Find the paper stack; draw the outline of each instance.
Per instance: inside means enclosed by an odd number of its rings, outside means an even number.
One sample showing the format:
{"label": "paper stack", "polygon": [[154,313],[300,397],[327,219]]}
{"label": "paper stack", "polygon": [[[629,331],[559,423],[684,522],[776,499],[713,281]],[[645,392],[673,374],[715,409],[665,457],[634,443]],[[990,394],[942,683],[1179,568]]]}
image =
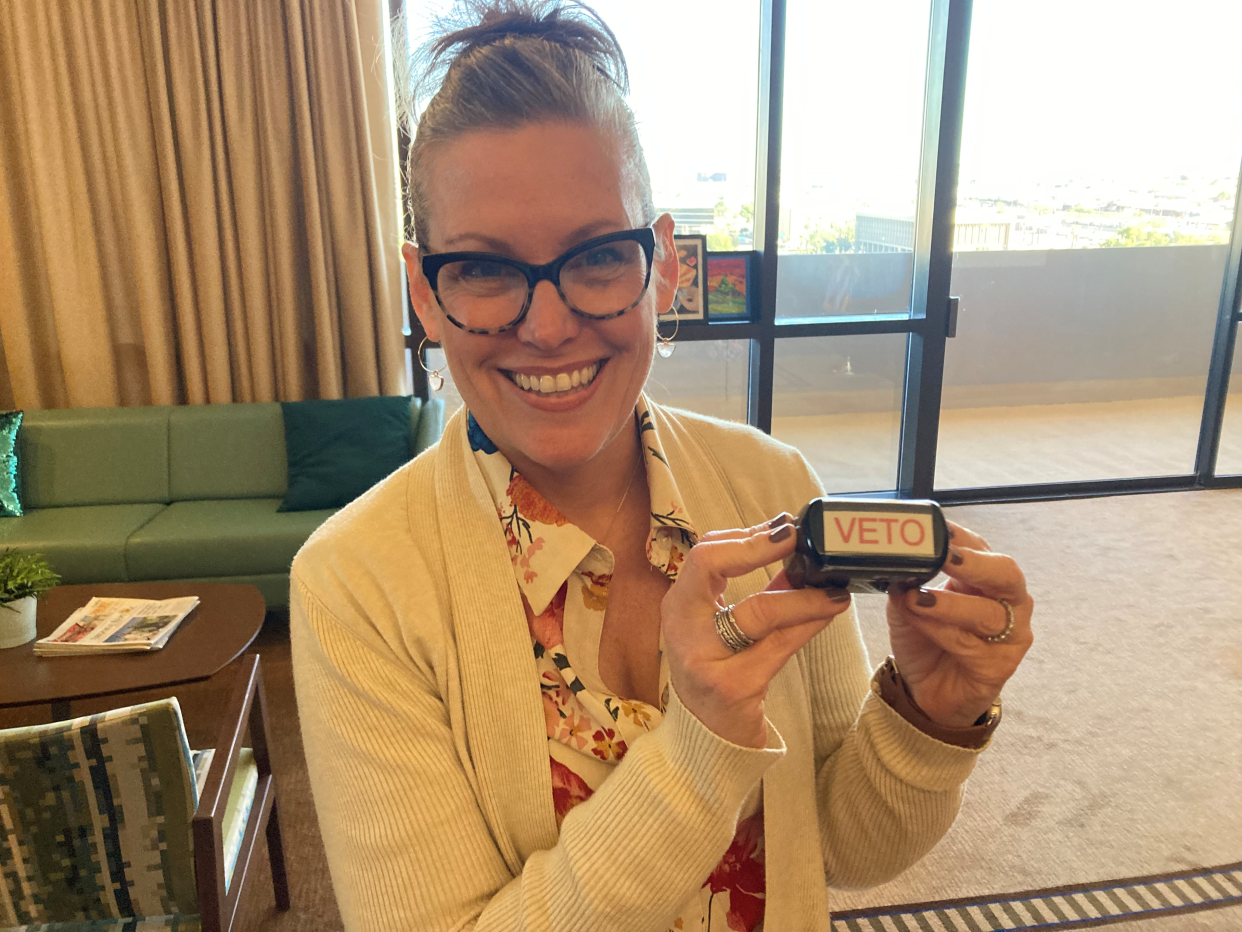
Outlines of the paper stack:
{"label": "paper stack", "polygon": [[158,650],[164,646],[182,620],[200,603],[196,596],[188,596],[166,600],[155,600],[93,597],[84,607],[78,609],[49,636],[35,642],[34,653],[40,656],[53,656]]}

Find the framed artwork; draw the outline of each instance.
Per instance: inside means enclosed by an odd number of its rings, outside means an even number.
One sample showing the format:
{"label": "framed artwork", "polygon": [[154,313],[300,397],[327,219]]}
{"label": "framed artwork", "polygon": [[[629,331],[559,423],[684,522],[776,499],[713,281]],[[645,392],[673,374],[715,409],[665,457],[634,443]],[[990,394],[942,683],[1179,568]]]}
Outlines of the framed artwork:
{"label": "framed artwork", "polygon": [[706,281],[711,320],[752,320],[748,286],[753,279],[751,272],[754,252],[716,252],[708,255]]}
{"label": "framed artwork", "polygon": [[707,319],[708,297],[705,276],[707,255],[706,236],[701,234],[675,235],[674,240],[679,262],[678,301],[677,311],[681,323],[705,323]]}

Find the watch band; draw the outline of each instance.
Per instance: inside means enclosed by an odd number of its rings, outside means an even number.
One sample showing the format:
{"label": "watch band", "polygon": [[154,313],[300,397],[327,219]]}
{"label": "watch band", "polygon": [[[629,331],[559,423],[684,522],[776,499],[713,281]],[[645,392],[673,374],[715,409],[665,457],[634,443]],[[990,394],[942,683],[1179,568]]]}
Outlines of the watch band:
{"label": "watch band", "polygon": [[1001,703],[999,697],[990,710],[972,725],[965,727],[953,727],[942,725],[932,720],[917,704],[909,693],[908,687],[896,666],[894,658],[890,655],[877,671],[873,680],[873,688],[885,702],[907,721],[926,734],[944,743],[971,749],[981,748],[987,743],[1001,719]]}

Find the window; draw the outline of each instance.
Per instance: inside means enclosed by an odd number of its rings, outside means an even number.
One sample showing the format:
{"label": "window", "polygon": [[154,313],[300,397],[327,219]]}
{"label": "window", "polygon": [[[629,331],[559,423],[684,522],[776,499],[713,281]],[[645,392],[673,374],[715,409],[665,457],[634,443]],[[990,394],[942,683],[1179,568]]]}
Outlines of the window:
{"label": "window", "polygon": [[1224,410],[1223,422],[1217,459],[1216,472],[1221,475],[1242,475],[1242,356],[1235,336],[1235,345]]}
{"label": "window", "polygon": [[[1142,16],[1126,5],[1054,0],[1035,6],[996,0],[899,0],[878,4],[825,0],[667,0],[653,29],[650,4],[601,0],[593,4],[617,34],[631,66],[632,102],[648,158],[658,210],[671,212],[680,232],[704,233],[711,251],[753,251],[755,319],[682,327],[673,359],[655,361],[647,391],[659,401],[758,426],[801,448],[832,492],[886,491],[960,501],[1082,493],[1084,480],[1103,492],[1228,483],[1194,458],[1202,438],[1205,388],[1226,382],[1209,374],[1220,306],[1239,297],[1229,251],[1242,142],[1242,87],[1234,73],[1242,7],[1229,0],[1170,6],[1161,17]],[[1218,470],[1242,474],[1237,377],[1225,405]],[[411,34],[417,44],[431,15],[449,2],[411,5]],[[951,293],[960,297],[955,338],[946,339]],[[779,192],[764,167],[779,155]]]}
{"label": "window", "polygon": [[829,493],[859,492],[894,489],[896,485],[902,402],[905,378],[906,337],[902,334],[782,339],[776,345],[772,435],[800,449]]}
{"label": "window", "polygon": [[782,253],[778,269],[777,318],[806,318],[848,314],[909,313],[930,5],[928,0],[901,0],[884,4],[815,0],[789,0],[786,42],[778,247]]}
{"label": "window", "polygon": [[1242,150],[1242,87],[1236,79],[1235,37],[1242,26],[1242,7],[1220,3],[1183,4],[1166,16],[1126,15],[1115,5],[1053,0],[1032,15],[1029,5],[982,1],[974,4],[959,181],[951,292],[961,298],[957,336],[946,347],[936,487],[947,488],[1187,474],[1193,470]]}

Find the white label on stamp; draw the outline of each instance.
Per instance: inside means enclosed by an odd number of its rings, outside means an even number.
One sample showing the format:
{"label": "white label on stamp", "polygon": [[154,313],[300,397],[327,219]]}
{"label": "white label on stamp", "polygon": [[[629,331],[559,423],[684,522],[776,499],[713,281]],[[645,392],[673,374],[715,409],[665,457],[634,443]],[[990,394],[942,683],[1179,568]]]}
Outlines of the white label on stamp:
{"label": "white label on stamp", "polygon": [[906,554],[932,557],[936,555],[931,514],[884,511],[834,511],[825,507],[823,514],[823,549],[825,553],[871,554]]}

